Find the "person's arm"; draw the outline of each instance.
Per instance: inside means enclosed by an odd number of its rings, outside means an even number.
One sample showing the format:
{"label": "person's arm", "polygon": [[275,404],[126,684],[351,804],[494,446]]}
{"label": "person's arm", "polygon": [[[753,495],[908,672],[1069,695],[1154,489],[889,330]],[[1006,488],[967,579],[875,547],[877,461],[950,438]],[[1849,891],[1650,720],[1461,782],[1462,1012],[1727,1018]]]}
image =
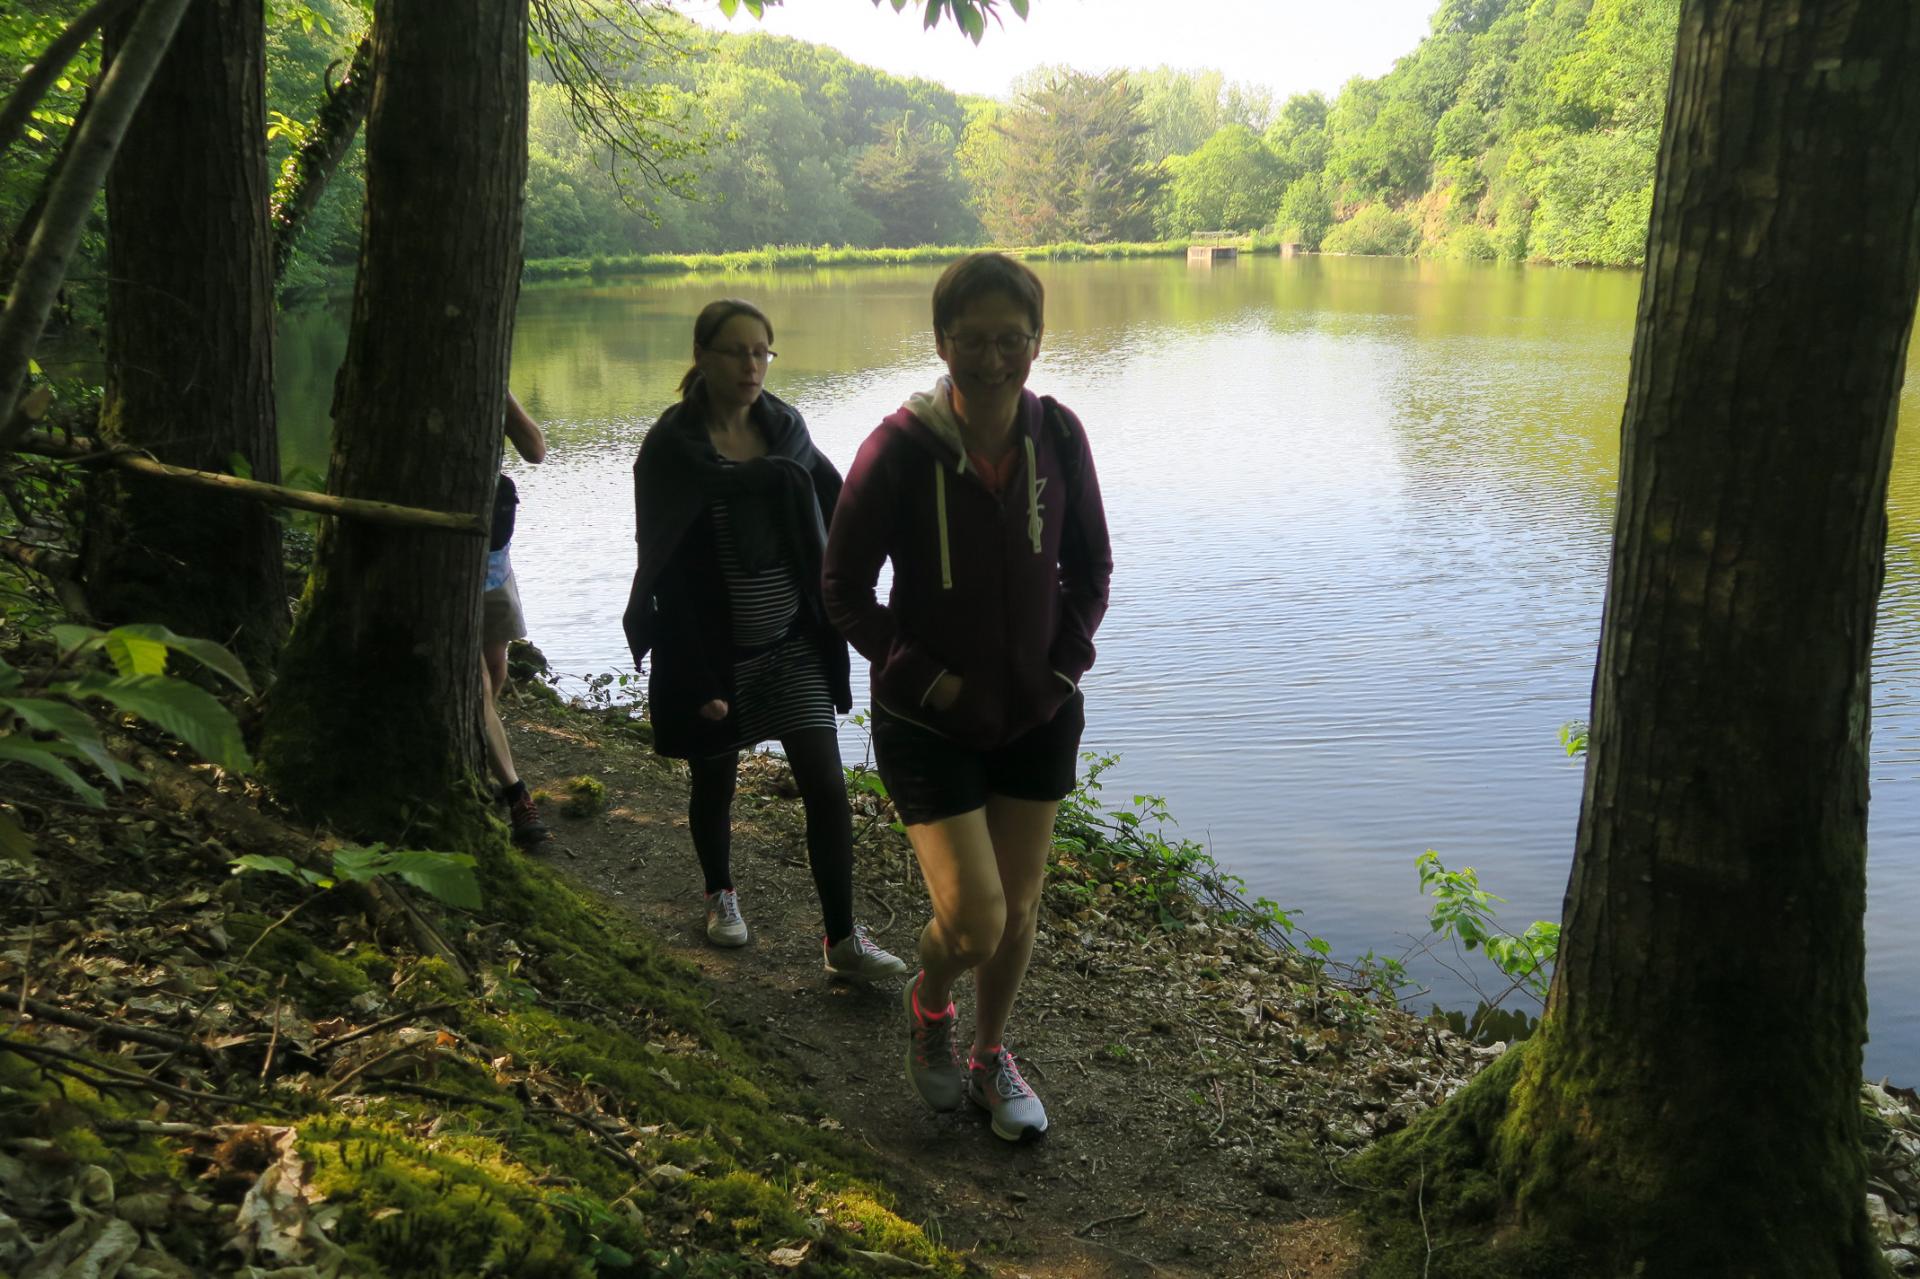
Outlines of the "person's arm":
{"label": "person's arm", "polygon": [[[900,630],[892,611],[878,601],[875,588],[880,568],[892,543],[897,498],[894,479],[885,458],[886,439],[878,433],[863,444],[847,476],[834,511],[823,567],[823,601],[830,621],[865,658],[884,669],[923,706],[931,700],[943,710],[958,692],[958,678],[949,674],[941,662]],[[936,695],[935,686],[945,682],[954,686]]]}
{"label": "person's arm", "polygon": [[507,437],[522,458],[533,465],[543,462],[547,452],[547,444],[541,428],[526,412],[510,391],[506,398],[505,430]]}
{"label": "person's arm", "polygon": [[1050,659],[1053,670],[1076,687],[1095,659],[1093,637],[1107,609],[1113,564],[1109,533],[1100,490],[1086,434],[1076,419],[1069,417],[1074,429],[1066,447],[1078,450],[1077,475],[1066,511],[1060,554],[1061,616]]}

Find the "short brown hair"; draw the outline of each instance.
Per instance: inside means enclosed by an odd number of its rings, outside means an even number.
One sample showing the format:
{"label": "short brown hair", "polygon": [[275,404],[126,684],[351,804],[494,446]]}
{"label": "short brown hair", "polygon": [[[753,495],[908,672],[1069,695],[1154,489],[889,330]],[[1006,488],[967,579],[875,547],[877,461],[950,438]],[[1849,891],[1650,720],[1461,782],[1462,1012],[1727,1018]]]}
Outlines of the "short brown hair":
{"label": "short brown hair", "polygon": [[[749,316],[759,321],[767,331],[769,345],[775,340],[773,326],[762,310],[750,302],[735,297],[710,302],[697,317],[694,328],[694,344],[700,347],[707,347],[728,321],[741,315]],[[701,379],[697,367],[692,367],[683,375],[678,388],[684,400]]]}
{"label": "short brown hair", "polygon": [[937,281],[932,296],[934,330],[943,335],[962,310],[981,297],[996,293],[1006,296],[1026,309],[1036,332],[1043,327],[1044,289],[1037,275],[1021,262],[1001,252],[985,251],[970,254],[952,263]]}

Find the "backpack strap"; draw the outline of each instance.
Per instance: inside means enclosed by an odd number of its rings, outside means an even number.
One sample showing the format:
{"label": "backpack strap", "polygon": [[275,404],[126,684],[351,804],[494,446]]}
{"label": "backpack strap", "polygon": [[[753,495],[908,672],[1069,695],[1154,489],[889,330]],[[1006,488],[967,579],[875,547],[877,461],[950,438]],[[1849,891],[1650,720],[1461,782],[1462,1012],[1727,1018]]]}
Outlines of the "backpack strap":
{"label": "backpack strap", "polygon": [[1074,437],[1074,430],[1063,408],[1053,396],[1040,396],[1044,423],[1055,436],[1060,446],[1058,451],[1070,500],[1077,498],[1081,478],[1079,450]]}

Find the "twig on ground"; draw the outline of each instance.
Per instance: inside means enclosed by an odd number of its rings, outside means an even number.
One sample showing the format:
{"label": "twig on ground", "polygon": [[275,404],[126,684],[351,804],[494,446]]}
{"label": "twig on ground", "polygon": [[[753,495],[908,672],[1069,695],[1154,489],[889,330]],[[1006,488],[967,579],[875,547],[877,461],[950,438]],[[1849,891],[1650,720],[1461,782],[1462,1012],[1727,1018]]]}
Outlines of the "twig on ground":
{"label": "twig on ground", "polygon": [[315,1044],[314,1053],[329,1052],[343,1045],[411,1020],[450,1010],[459,1006],[458,1001],[447,1001],[405,1010],[364,1027],[329,1038]]}
{"label": "twig on ground", "polygon": [[192,1123],[102,1118],[94,1120],[94,1128],[104,1132],[120,1132],[147,1135],[185,1136],[205,1132],[206,1126]]}
{"label": "twig on ground", "polygon": [[415,1096],[442,1101],[457,1105],[472,1105],[503,1114],[512,1114],[512,1107],[502,1102],[403,1080],[374,1080],[363,1083],[361,1092],[345,1094],[335,1100],[365,1096],[371,1093],[387,1092]]}
{"label": "twig on ground", "polygon": [[240,956],[237,965],[244,965],[258,946],[272,933],[312,901],[317,900],[320,894],[314,893],[303,898],[266,927],[261,932]]}
{"label": "twig on ground", "polygon": [[883,925],[881,931],[890,930],[896,921],[898,913],[890,901],[870,886],[866,891],[870,897],[889,912],[889,917],[887,923]]}
{"label": "twig on ground", "polygon": [[620,1162],[630,1170],[644,1177],[648,1170],[634,1158],[617,1138],[589,1117],[566,1109],[550,1102],[536,1102],[534,1106],[535,1112],[558,1115],[576,1124],[593,1136]]}
{"label": "twig on ground", "polygon": [[1127,1212],[1100,1218],[1083,1225],[1073,1233],[1077,1236],[1086,1237],[1094,1230],[1104,1226],[1137,1219],[1145,1215],[1148,1207],[1144,1206]]}
{"label": "twig on ground", "polygon": [[138,1043],[168,1051],[173,1054],[189,1052],[211,1061],[214,1055],[202,1044],[181,1036],[130,1023],[108,1021],[22,995],[22,1007],[37,1019],[123,1041]]}
{"label": "twig on ground", "polygon": [[319,1096],[322,1100],[330,1098],[341,1089],[372,1067],[408,1050],[412,1045],[400,1044],[369,1058],[353,1068],[339,1079],[322,1090]]}
{"label": "twig on ground", "polygon": [[[68,1074],[96,1088],[114,1088],[150,1091],[189,1102],[221,1104],[275,1110],[279,1109],[225,1094],[197,1091],[171,1084],[134,1072],[120,1070],[71,1053],[38,1044],[30,1044],[16,1038],[0,1041],[0,1051],[16,1053]],[[72,1063],[98,1073],[92,1076],[63,1063]]]}
{"label": "twig on ground", "polygon": [[265,1084],[269,1076],[280,1034],[282,1009],[282,996],[287,977],[283,972],[276,986],[275,993],[271,1036],[260,1073],[260,1082]]}
{"label": "twig on ground", "polygon": [[28,994],[34,946],[37,936],[37,915],[29,919],[29,929],[22,966],[21,984],[16,1012],[10,1030],[16,1029],[27,1014],[29,1007]]}
{"label": "twig on ground", "polygon": [[1416,1189],[1416,1204],[1426,1250],[1422,1271],[1422,1279],[1428,1279],[1434,1249],[1424,1209],[1424,1161],[1420,1166]]}

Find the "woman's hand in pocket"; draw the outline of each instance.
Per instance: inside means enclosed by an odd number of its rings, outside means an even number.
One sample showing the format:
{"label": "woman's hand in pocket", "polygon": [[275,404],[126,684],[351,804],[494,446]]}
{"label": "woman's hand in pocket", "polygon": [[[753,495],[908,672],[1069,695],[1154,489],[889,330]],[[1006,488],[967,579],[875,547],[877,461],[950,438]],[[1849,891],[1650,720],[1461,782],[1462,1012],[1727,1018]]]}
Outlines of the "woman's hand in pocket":
{"label": "woman's hand in pocket", "polygon": [[950,710],[959,698],[963,685],[962,677],[949,673],[943,673],[935,682],[927,697],[927,702],[934,710],[944,712]]}
{"label": "woman's hand in pocket", "polygon": [[728,702],[722,699],[716,698],[702,705],[698,710],[699,716],[707,720],[717,722],[725,719],[730,709]]}

